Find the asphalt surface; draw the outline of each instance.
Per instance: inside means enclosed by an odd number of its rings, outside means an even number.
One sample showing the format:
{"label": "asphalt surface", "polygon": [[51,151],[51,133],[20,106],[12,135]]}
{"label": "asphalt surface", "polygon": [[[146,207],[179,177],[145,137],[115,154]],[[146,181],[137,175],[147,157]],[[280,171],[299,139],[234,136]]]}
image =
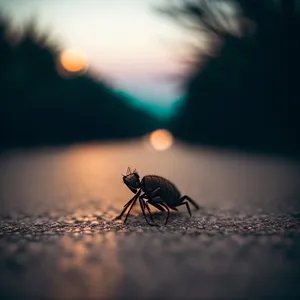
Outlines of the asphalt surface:
{"label": "asphalt surface", "polygon": [[[283,159],[233,153],[202,148],[192,148],[177,144],[166,152],[155,152],[142,143],[135,141],[125,144],[100,144],[80,145],[64,148],[53,148],[34,150],[18,150],[3,152],[0,157],[0,191],[1,209],[0,232],[0,299],[264,299],[295,298],[300,296],[300,215],[299,203],[300,189],[300,163]],[[168,224],[164,226],[165,214],[156,212],[153,216],[160,227],[149,227],[141,214],[137,205],[125,225],[113,219],[132,195],[121,182],[121,173],[125,173],[128,166],[139,169],[140,175],[157,174],[171,179],[184,194],[188,194],[202,206],[198,212],[193,210],[191,219],[184,208],[172,214]]]}

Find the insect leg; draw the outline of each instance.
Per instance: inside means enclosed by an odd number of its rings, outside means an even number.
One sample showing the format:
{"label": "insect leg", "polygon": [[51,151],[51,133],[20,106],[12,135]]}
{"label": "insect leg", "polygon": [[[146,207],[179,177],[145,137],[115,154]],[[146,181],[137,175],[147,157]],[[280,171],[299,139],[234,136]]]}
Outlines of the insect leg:
{"label": "insect leg", "polygon": [[149,206],[147,202],[143,200],[142,203],[143,201],[144,207],[145,209],[145,206],[149,214],[150,218],[153,223],[155,223],[153,219],[153,217]]}
{"label": "insect leg", "polygon": [[141,190],[139,190],[139,191],[133,198],[133,200],[127,213],[126,217],[124,221],[124,225],[126,222],[128,217],[131,210],[136,202],[137,198],[138,199],[141,192]]}
{"label": "insect leg", "polygon": [[121,219],[121,218],[127,209],[134,200],[136,196],[136,194],[134,197],[127,202],[124,206],[124,208],[122,212],[116,217],[115,216],[115,220],[120,219]]}
{"label": "insect leg", "polygon": [[127,213],[125,218],[124,223],[125,224],[129,215],[129,214],[133,207],[135,203],[138,198],[137,196],[132,203]]}
{"label": "insect leg", "polygon": [[149,202],[147,203],[153,206],[163,212],[165,211],[164,206],[163,208],[160,204],[156,203],[153,203]]}
{"label": "insect leg", "polygon": [[148,211],[150,218],[153,223],[155,223],[153,219],[151,211],[149,206],[147,202],[145,200],[144,202],[144,199],[148,199],[147,195],[144,193],[139,197],[142,199],[143,199],[143,202],[142,200],[145,209],[145,207],[146,207]]}
{"label": "insect leg", "polygon": [[134,197],[130,200],[123,206],[124,208],[129,206],[131,203]]}
{"label": "insect leg", "polygon": [[191,203],[196,209],[196,210],[200,209],[199,205],[191,198],[189,196],[185,195],[183,196],[179,199],[179,203],[180,201],[182,204],[185,199]]}
{"label": "insect leg", "polygon": [[166,207],[167,213],[167,217],[165,221],[165,226],[167,223],[169,218],[170,212],[169,208],[166,204],[162,203],[159,204],[164,207],[165,209]]}
{"label": "insect leg", "polygon": [[178,205],[177,206],[177,207],[182,205],[186,205],[188,211],[190,216],[191,216],[191,211],[189,205],[189,203],[187,202],[183,202]]}
{"label": "insect leg", "polygon": [[153,226],[159,226],[156,224],[151,224],[146,217],[144,206],[145,204],[144,200],[140,197],[139,200],[142,212],[145,219],[148,224],[148,225]]}
{"label": "insect leg", "polygon": [[177,208],[172,206],[173,207],[170,206],[168,207],[175,211],[179,211],[178,210]]}

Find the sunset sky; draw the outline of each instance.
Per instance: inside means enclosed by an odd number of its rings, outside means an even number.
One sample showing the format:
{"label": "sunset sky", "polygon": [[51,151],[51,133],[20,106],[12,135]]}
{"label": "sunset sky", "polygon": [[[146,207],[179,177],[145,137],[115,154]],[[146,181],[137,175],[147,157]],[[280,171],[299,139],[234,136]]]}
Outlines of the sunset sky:
{"label": "sunset sky", "polygon": [[51,31],[53,37],[65,48],[74,48],[84,52],[92,68],[101,74],[107,75],[117,88],[139,99],[140,104],[148,103],[164,108],[159,112],[167,115],[172,111],[172,104],[184,93],[177,88],[177,84],[168,79],[168,75],[182,73],[182,67],[178,62],[176,47],[181,43],[184,33],[173,23],[156,14],[151,7],[166,3],[167,0],[38,0],[0,0],[0,6],[16,25],[21,25],[34,16],[37,17],[39,28]]}

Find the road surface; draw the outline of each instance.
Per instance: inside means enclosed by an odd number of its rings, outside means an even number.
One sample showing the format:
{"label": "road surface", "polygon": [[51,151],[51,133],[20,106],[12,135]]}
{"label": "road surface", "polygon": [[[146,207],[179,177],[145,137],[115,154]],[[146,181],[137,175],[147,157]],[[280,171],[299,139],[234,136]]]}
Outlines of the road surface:
{"label": "road surface", "polygon": [[[166,151],[154,151],[142,141],[131,141],[127,143],[86,144],[64,147],[5,151],[0,154],[0,191],[1,209],[0,232],[0,299],[213,299],[241,299],[292,298],[300,295],[300,211],[299,207],[300,187],[300,163],[284,159],[234,153],[207,148],[193,147],[178,143]],[[179,213],[172,213],[168,225],[154,228],[147,225],[137,205],[126,225],[119,221],[112,221],[132,194],[122,183],[121,173],[125,173],[128,166],[137,169],[141,175],[156,174],[166,177],[175,183],[183,194],[187,194],[197,201],[202,208],[190,217],[182,206]],[[163,224],[165,215],[157,211],[154,216],[158,224]]]}

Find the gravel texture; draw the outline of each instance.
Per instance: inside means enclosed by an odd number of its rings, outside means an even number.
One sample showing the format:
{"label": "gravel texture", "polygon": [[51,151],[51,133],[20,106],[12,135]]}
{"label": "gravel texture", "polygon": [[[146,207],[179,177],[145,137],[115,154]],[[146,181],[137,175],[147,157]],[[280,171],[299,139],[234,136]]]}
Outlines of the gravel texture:
{"label": "gravel texture", "polygon": [[[193,149],[179,144],[169,151],[157,153],[137,142],[124,145],[82,145],[58,149],[23,150],[4,152],[0,157],[0,191],[2,210],[0,225],[0,299],[264,299],[295,298],[300,296],[300,217],[299,202],[300,188],[298,163],[280,159],[221,152],[211,149]],[[137,206],[125,225],[120,221],[112,221],[131,194],[121,182],[120,173],[125,172],[128,164],[139,169],[141,176],[151,173],[162,175],[177,183],[180,189],[195,199],[203,207],[198,211],[192,211],[192,217],[183,209],[172,213],[167,226],[163,225],[166,214],[155,212],[154,217],[161,227],[148,227]]]}

